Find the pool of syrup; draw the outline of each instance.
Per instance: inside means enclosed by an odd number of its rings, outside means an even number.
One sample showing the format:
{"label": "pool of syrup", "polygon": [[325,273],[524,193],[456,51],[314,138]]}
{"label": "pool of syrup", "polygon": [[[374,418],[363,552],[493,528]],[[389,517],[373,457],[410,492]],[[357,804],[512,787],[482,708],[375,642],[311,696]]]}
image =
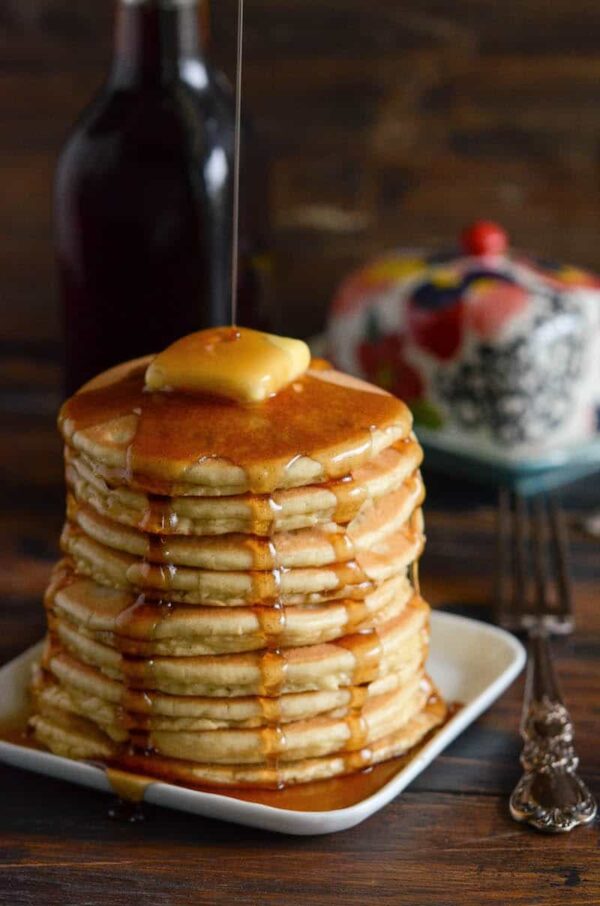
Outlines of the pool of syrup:
{"label": "pool of syrup", "polygon": [[[311,812],[340,810],[356,804],[373,795],[408,765],[419,752],[461,708],[460,704],[454,703],[448,706],[445,720],[428,734],[419,744],[403,755],[348,775],[324,780],[292,785],[282,789],[265,789],[249,787],[227,787],[194,785],[178,783],[170,779],[126,771],[111,765],[105,765],[106,775],[115,794],[121,799],[134,803],[142,802],[147,787],[155,782],[163,780],[175,786],[282,809]],[[26,730],[28,713],[24,712],[0,723],[0,740],[40,751],[45,751]],[[444,707],[439,699],[435,699],[426,707],[434,709]]]}

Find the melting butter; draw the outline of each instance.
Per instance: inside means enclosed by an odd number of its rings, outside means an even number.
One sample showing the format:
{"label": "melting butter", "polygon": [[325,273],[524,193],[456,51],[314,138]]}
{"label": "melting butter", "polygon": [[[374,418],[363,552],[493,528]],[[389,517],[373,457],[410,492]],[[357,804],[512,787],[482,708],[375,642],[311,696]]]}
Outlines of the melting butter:
{"label": "melting butter", "polygon": [[216,394],[241,402],[260,402],[275,394],[303,374],[310,365],[310,350],[304,342],[240,327],[227,327],[203,330],[181,338],[155,357],[146,370],[145,385],[149,391],[178,390]]}

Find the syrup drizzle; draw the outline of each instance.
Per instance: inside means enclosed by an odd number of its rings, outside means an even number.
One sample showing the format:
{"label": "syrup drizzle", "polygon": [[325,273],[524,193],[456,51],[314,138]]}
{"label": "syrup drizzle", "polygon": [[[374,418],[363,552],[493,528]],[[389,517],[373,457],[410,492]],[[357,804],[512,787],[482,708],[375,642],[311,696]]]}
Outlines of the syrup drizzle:
{"label": "syrup drizzle", "polygon": [[276,520],[283,508],[281,504],[277,502],[272,494],[256,495],[249,494],[244,497],[250,511],[250,531],[255,534],[268,536],[272,534],[275,528]]}
{"label": "syrup drizzle", "polygon": [[169,497],[152,493],[148,493],[147,498],[147,506],[142,515],[139,521],[138,526],[141,530],[158,535],[162,533],[172,533],[176,532],[179,522],[179,515],[173,510],[171,501]]}
{"label": "syrup drizzle", "polygon": [[346,623],[345,628],[346,634],[350,634],[354,633],[369,615],[369,610],[363,601],[358,601],[351,599],[346,599],[344,603],[346,611]]}
{"label": "syrup drizzle", "polygon": [[382,647],[377,628],[369,627],[343,637],[335,643],[351,652],[355,660],[351,681],[349,706],[346,722],[349,732],[349,737],[344,756],[344,769],[347,773],[363,769],[372,763],[374,753],[367,745],[369,730],[368,723],[363,714],[363,710],[368,694],[367,684],[376,678],[379,672],[382,655]]}
{"label": "syrup drizzle", "polygon": [[370,682],[377,678],[380,668],[383,651],[377,627],[369,627],[337,640],[336,644],[350,651],[355,661],[352,677],[352,683],[356,685]]}
{"label": "syrup drizzle", "polygon": [[140,593],[132,604],[120,613],[115,620],[115,632],[113,636],[114,643],[126,660],[128,656],[144,657],[147,653],[148,643],[156,639],[158,629],[171,615],[173,606],[171,602],[160,598],[156,600],[148,600],[145,593]]}
{"label": "syrup drizzle", "polygon": [[364,503],[368,498],[368,490],[364,484],[359,484],[350,476],[345,476],[340,481],[326,483],[327,489],[331,491],[335,497],[336,501],[336,505],[333,515],[333,520],[337,523],[348,523],[357,515]]}
{"label": "syrup drizzle", "polygon": [[351,537],[344,531],[328,534],[328,540],[332,547],[336,561],[339,563],[351,561],[355,557],[356,553],[355,545]]}
{"label": "syrup drizzle", "polygon": [[266,766],[266,781],[268,786],[279,790],[283,785],[279,768],[280,756],[287,748],[287,739],[281,723],[281,706],[280,697],[285,687],[288,668],[287,652],[280,645],[282,636],[287,627],[287,616],[285,604],[282,597],[282,576],[283,572],[275,544],[269,539],[268,544],[269,554],[274,567],[270,572],[261,572],[253,574],[253,588],[257,601],[264,602],[253,606],[259,625],[263,650],[259,660],[260,676],[260,693],[259,700],[264,726],[260,732],[261,749]]}

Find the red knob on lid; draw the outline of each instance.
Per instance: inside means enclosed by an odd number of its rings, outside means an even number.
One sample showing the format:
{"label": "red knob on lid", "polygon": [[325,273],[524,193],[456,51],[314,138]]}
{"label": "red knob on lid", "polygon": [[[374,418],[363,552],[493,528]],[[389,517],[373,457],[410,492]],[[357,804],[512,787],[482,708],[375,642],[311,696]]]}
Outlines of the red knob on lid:
{"label": "red knob on lid", "polygon": [[461,234],[461,243],[464,250],[467,254],[478,256],[489,255],[500,255],[508,249],[508,238],[506,232],[497,224],[491,221],[479,220],[468,226]]}

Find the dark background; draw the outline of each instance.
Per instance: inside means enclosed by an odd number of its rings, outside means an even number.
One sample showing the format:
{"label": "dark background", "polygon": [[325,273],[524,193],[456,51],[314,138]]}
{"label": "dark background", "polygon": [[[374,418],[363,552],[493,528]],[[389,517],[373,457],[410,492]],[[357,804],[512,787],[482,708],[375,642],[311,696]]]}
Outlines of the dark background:
{"label": "dark background", "polygon": [[[392,245],[447,245],[470,218],[494,217],[508,228],[516,244],[545,255],[600,269],[600,3],[583,0],[514,0],[501,4],[485,0],[246,0],[244,105],[252,117],[270,167],[269,210],[275,256],[274,295],[279,331],[307,336],[321,329],[332,292],[345,273],[370,255]],[[53,168],[67,130],[103,79],[110,56],[113,4],[108,0],[0,0],[0,415],[8,415],[12,441],[2,463],[0,481],[18,495],[35,495],[50,482],[62,496],[60,449],[53,427],[60,383],[60,333],[53,280],[50,209]],[[236,18],[236,0],[215,0],[212,5],[211,53],[217,63],[232,76]],[[461,501],[465,484],[442,479],[443,490]],[[580,500],[600,499],[599,481],[583,485]]]}
{"label": "dark background", "polygon": [[[517,244],[542,253],[600,269],[600,4],[584,0],[510,0],[504,4],[479,0],[246,0],[245,105],[253,117],[271,166],[270,210],[277,261],[276,296],[289,332],[311,333],[320,327],[331,292],[347,269],[390,244],[447,243],[468,219],[479,216],[495,217],[508,228]],[[2,298],[1,338],[21,349],[57,340],[49,214],[53,167],[65,132],[103,78],[110,54],[112,7],[110,0],[1,0],[0,7],[0,266]],[[231,75],[235,20],[234,0],[217,0],[212,9],[212,54]]]}

